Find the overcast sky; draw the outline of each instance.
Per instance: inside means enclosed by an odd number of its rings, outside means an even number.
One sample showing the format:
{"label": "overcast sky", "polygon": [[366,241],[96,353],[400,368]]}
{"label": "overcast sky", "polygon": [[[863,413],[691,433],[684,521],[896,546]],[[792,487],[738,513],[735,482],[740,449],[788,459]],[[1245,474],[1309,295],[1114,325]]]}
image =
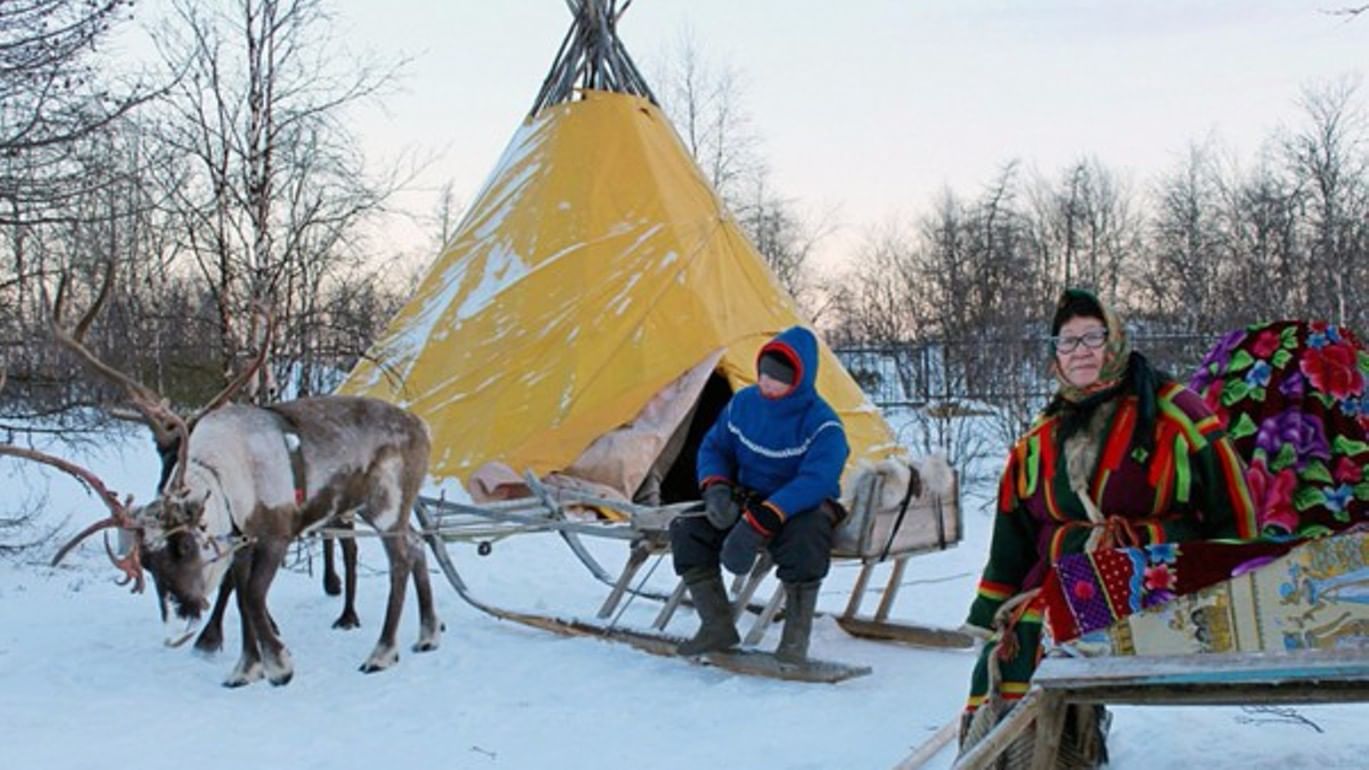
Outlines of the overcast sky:
{"label": "overcast sky", "polygon": [[[1324,10],[1357,4],[1348,0],[999,0],[635,0],[620,23],[620,35],[648,77],[667,59],[687,27],[710,65],[732,67],[744,78],[741,98],[779,191],[813,212],[838,207],[842,231],[827,247],[832,262],[874,223],[923,211],[946,185],[972,196],[1011,158],[1054,178],[1073,160],[1090,154],[1139,183],[1174,165],[1191,142],[1216,137],[1247,161],[1277,126],[1298,120],[1297,97],[1302,86],[1363,73],[1369,64],[1369,13],[1349,22]],[[337,22],[346,45],[385,57],[411,55],[401,92],[386,99],[387,111],[359,114],[354,123],[373,157],[390,157],[405,148],[434,156],[414,192],[397,202],[415,214],[429,214],[441,184],[450,179],[459,202],[468,203],[529,108],[571,19],[564,0],[349,0],[340,4]],[[1369,102],[1368,83],[1360,89],[1360,104]]]}

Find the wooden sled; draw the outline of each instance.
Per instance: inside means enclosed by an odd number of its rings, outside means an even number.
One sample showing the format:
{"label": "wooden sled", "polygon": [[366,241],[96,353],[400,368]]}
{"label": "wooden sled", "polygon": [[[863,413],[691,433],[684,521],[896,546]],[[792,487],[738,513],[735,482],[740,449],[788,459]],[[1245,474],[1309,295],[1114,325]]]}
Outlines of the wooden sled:
{"label": "wooden sled", "polygon": [[[697,501],[661,507],[642,506],[561,490],[554,494],[529,474],[526,478],[533,497],[481,505],[455,503],[421,497],[416,511],[422,534],[455,591],[471,605],[493,616],[565,635],[592,636],[625,643],[648,652],[673,655],[682,637],[669,633],[668,626],[679,606],[688,600],[682,582],[668,595],[632,585],[651,556],[662,557],[669,551],[669,523],[678,515],[699,515]],[[890,621],[889,617],[908,558],[922,552],[949,547],[960,539],[960,515],[954,484],[951,493],[912,501],[896,511],[876,511],[881,479],[873,475],[855,491],[851,516],[838,533],[834,559],[860,558],[862,566],[851,598],[837,623],[854,636],[944,647],[969,647],[972,639],[958,632]],[[502,538],[529,532],[556,532],[591,574],[610,588],[593,621],[501,609],[472,595],[446,549],[447,542],[476,542],[482,555]],[[755,615],[739,650],[707,655],[690,660],[742,673],[789,680],[835,682],[870,673],[869,667],[813,660],[806,667],[781,664],[768,653],[754,649],[783,608],[784,590],[779,584],[764,603],[752,599],[774,565],[764,553],[750,574],[733,581],[734,613]],[[630,546],[627,560],[615,578],[585,547],[581,536],[603,537],[625,541]],[[663,604],[650,629],[629,629],[616,625],[627,597],[650,599]],[[894,564],[875,615],[862,616],[861,606],[874,570],[887,559]],[[620,521],[573,521],[564,514],[566,506],[612,509],[626,518]]]}
{"label": "wooden sled", "polygon": [[[439,567],[462,599],[491,616],[566,636],[583,636],[623,643],[652,654],[676,657],[675,649],[684,639],[680,637],[615,626],[600,622],[510,610],[484,602],[474,596],[460,575],[446,548],[446,538],[451,535],[440,526],[440,519],[429,510],[428,504],[420,503],[415,510],[425,540],[433,552]],[[691,662],[720,668],[738,673],[794,681],[834,683],[870,673],[871,668],[818,660],[811,660],[800,666],[780,662],[771,654],[750,648],[686,658]],[[618,581],[610,597],[622,597],[627,581]],[[633,554],[641,553],[641,548],[634,548]],[[548,527],[538,521],[533,526]]]}

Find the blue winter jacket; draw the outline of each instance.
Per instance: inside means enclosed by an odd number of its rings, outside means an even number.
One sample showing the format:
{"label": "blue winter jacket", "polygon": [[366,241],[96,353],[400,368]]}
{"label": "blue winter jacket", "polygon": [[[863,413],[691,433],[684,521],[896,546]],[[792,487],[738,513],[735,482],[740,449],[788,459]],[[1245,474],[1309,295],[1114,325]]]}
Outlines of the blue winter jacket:
{"label": "blue winter jacket", "polygon": [[830,405],[815,390],[818,361],[818,343],[811,331],[795,325],[764,345],[757,357],[771,350],[787,357],[797,372],[797,385],[779,398],[766,398],[754,384],[735,393],[701,443],[696,463],[701,488],[719,479],[737,484],[764,497],[766,502],[782,519],[815,509],[822,501],[840,497],[840,476],[850,451],[842,422]]}

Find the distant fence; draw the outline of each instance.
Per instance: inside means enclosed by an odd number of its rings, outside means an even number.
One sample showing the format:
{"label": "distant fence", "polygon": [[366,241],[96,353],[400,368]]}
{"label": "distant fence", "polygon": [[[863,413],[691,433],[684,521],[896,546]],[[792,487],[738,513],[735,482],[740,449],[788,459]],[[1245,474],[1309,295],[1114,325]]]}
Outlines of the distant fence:
{"label": "distant fence", "polygon": [[[897,406],[921,407],[927,404],[966,401],[994,404],[1048,399],[1057,386],[1048,369],[1049,357],[1048,339],[1041,337],[947,340],[836,348],[834,352],[874,404],[882,408]],[[1220,335],[1184,334],[1133,335],[1133,347],[1145,354],[1154,366],[1185,382],[1195,370],[1202,358],[1216,343]]]}

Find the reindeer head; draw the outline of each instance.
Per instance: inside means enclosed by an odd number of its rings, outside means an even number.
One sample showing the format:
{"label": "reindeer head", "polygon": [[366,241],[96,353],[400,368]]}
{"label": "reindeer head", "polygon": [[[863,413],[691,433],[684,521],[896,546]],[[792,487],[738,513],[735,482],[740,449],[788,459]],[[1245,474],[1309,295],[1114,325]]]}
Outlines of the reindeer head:
{"label": "reindeer head", "polygon": [[231,539],[210,531],[206,514],[209,493],[197,496],[181,490],[168,490],[152,503],[139,509],[137,517],[141,523],[140,538],[143,564],[152,576],[157,593],[162,619],[167,631],[166,643],[172,647],[181,644],[196,632],[210,603],[210,599],[227,572],[235,546]]}

